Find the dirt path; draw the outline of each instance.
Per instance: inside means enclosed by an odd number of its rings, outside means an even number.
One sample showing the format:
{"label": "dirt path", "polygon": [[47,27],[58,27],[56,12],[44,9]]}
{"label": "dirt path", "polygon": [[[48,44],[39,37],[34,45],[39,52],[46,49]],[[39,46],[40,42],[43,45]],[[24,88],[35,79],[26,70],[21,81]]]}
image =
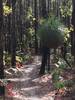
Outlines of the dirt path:
{"label": "dirt path", "polygon": [[22,72],[21,77],[9,79],[13,82],[14,86],[14,90],[13,88],[14,93],[16,90],[16,94],[15,96],[11,98],[12,97],[8,97],[4,100],[56,100],[54,99],[55,97],[55,90],[54,92],[51,78],[51,75],[48,75],[48,74],[42,77],[39,77],[40,60],[39,62],[39,60],[36,56],[35,59],[34,63],[27,65],[23,65],[25,66],[21,69],[19,70]]}

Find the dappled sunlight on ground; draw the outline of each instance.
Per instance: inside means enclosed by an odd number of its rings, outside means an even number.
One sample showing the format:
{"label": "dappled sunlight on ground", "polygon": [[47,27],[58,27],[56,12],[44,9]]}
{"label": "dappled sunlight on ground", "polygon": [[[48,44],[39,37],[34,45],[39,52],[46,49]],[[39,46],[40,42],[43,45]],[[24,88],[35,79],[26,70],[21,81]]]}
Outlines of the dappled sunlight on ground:
{"label": "dappled sunlight on ground", "polygon": [[[11,80],[14,86],[12,92],[13,92],[13,96],[12,96],[13,100],[41,100],[46,100],[45,98],[47,97],[47,100],[52,100],[54,100],[53,97],[55,93],[53,89],[52,82],[52,76],[48,74],[41,77],[39,77],[39,72],[40,64],[41,64],[39,60],[38,62],[38,57],[36,57],[35,60],[35,62],[29,65],[24,65],[24,67],[20,69],[20,73],[21,72],[23,73],[21,77],[19,78],[20,77],[15,78],[17,77],[13,78],[9,78],[8,80]],[[7,98],[8,96],[7,100],[9,100],[8,98],[10,97],[8,95]],[[53,90],[53,94],[52,92]],[[11,98],[10,100],[11,100],[12,100]]]}
{"label": "dappled sunlight on ground", "polygon": [[[32,64],[26,65],[25,65],[21,68],[17,71],[19,71],[15,77],[7,78],[7,80],[10,80],[12,82],[13,86],[12,90],[11,91],[10,90],[8,94],[7,89],[6,90],[6,99],[4,100],[71,100],[70,97],[64,97],[64,99],[60,99],[62,98],[61,92],[65,92],[61,89],[60,91],[55,90],[54,85],[53,87],[52,76],[51,74],[47,74],[42,76],[39,76],[39,74],[40,64],[41,64],[39,60],[36,60],[36,57],[35,60]],[[67,77],[71,78],[73,76],[69,75]],[[18,76],[20,73],[20,77]],[[65,77],[66,79],[66,74]],[[14,74],[16,74],[15,72]]]}

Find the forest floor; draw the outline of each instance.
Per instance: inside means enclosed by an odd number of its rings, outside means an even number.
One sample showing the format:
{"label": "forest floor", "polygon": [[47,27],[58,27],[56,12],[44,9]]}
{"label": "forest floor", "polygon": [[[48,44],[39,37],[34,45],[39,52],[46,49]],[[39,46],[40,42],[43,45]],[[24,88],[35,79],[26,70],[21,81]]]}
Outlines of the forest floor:
{"label": "forest floor", "polygon": [[47,74],[43,76],[39,76],[39,72],[41,61],[40,63],[40,59],[39,57],[35,57],[34,62],[30,64],[27,65],[23,65],[23,67],[19,69],[18,68],[18,73],[15,72],[12,77],[12,75],[9,75],[7,79],[11,81],[13,85],[13,88],[11,89],[10,90],[11,93],[10,94],[6,88],[6,91],[5,100],[75,100],[75,97],[74,99],[69,96],[63,98],[60,94],[57,93],[57,90],[55,90],[52,82],[52,78],[51,74]]}

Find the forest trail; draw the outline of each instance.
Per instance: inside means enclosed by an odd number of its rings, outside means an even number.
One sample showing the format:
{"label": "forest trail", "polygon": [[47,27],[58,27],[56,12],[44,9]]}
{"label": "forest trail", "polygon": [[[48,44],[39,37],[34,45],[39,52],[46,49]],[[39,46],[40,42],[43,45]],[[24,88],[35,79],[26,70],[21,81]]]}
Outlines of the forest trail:
{"label": "forest trail", "polygon": [[21,77],[10,79],[13,83],[14,85],[14,90],[13,88],[14,93],[16,90],[16,96],[15,94],[12,98],[10,97],[6,97],[6,99],[4,100],[56,100],[54,99],[55,97],[55,91],[54,93],[51,77],[52,76],[47,74],[41,77],[39,77],[39,71],[41,62],[40,61],[38,57],[35,57],[34,62],[32,64],[24,65],[24,67],[19,70],[22,72],[22,73]]}

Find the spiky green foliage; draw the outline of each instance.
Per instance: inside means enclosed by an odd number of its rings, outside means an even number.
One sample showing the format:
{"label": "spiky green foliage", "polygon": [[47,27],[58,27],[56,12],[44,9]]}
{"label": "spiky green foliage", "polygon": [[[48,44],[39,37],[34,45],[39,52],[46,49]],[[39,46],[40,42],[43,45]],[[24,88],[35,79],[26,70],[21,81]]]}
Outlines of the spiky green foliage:
{"label": "spiky green foliage", "polygon": [[60,31],[60,28],[61,24],[59,20],[53,16],[50,17],[42,22],[42,23],[38,31],[38,35],[39,35],[41,41],[41,45],[44,46],[46,46],[52,48],[56,48],[62,44],[64,40],[64,33]]}

